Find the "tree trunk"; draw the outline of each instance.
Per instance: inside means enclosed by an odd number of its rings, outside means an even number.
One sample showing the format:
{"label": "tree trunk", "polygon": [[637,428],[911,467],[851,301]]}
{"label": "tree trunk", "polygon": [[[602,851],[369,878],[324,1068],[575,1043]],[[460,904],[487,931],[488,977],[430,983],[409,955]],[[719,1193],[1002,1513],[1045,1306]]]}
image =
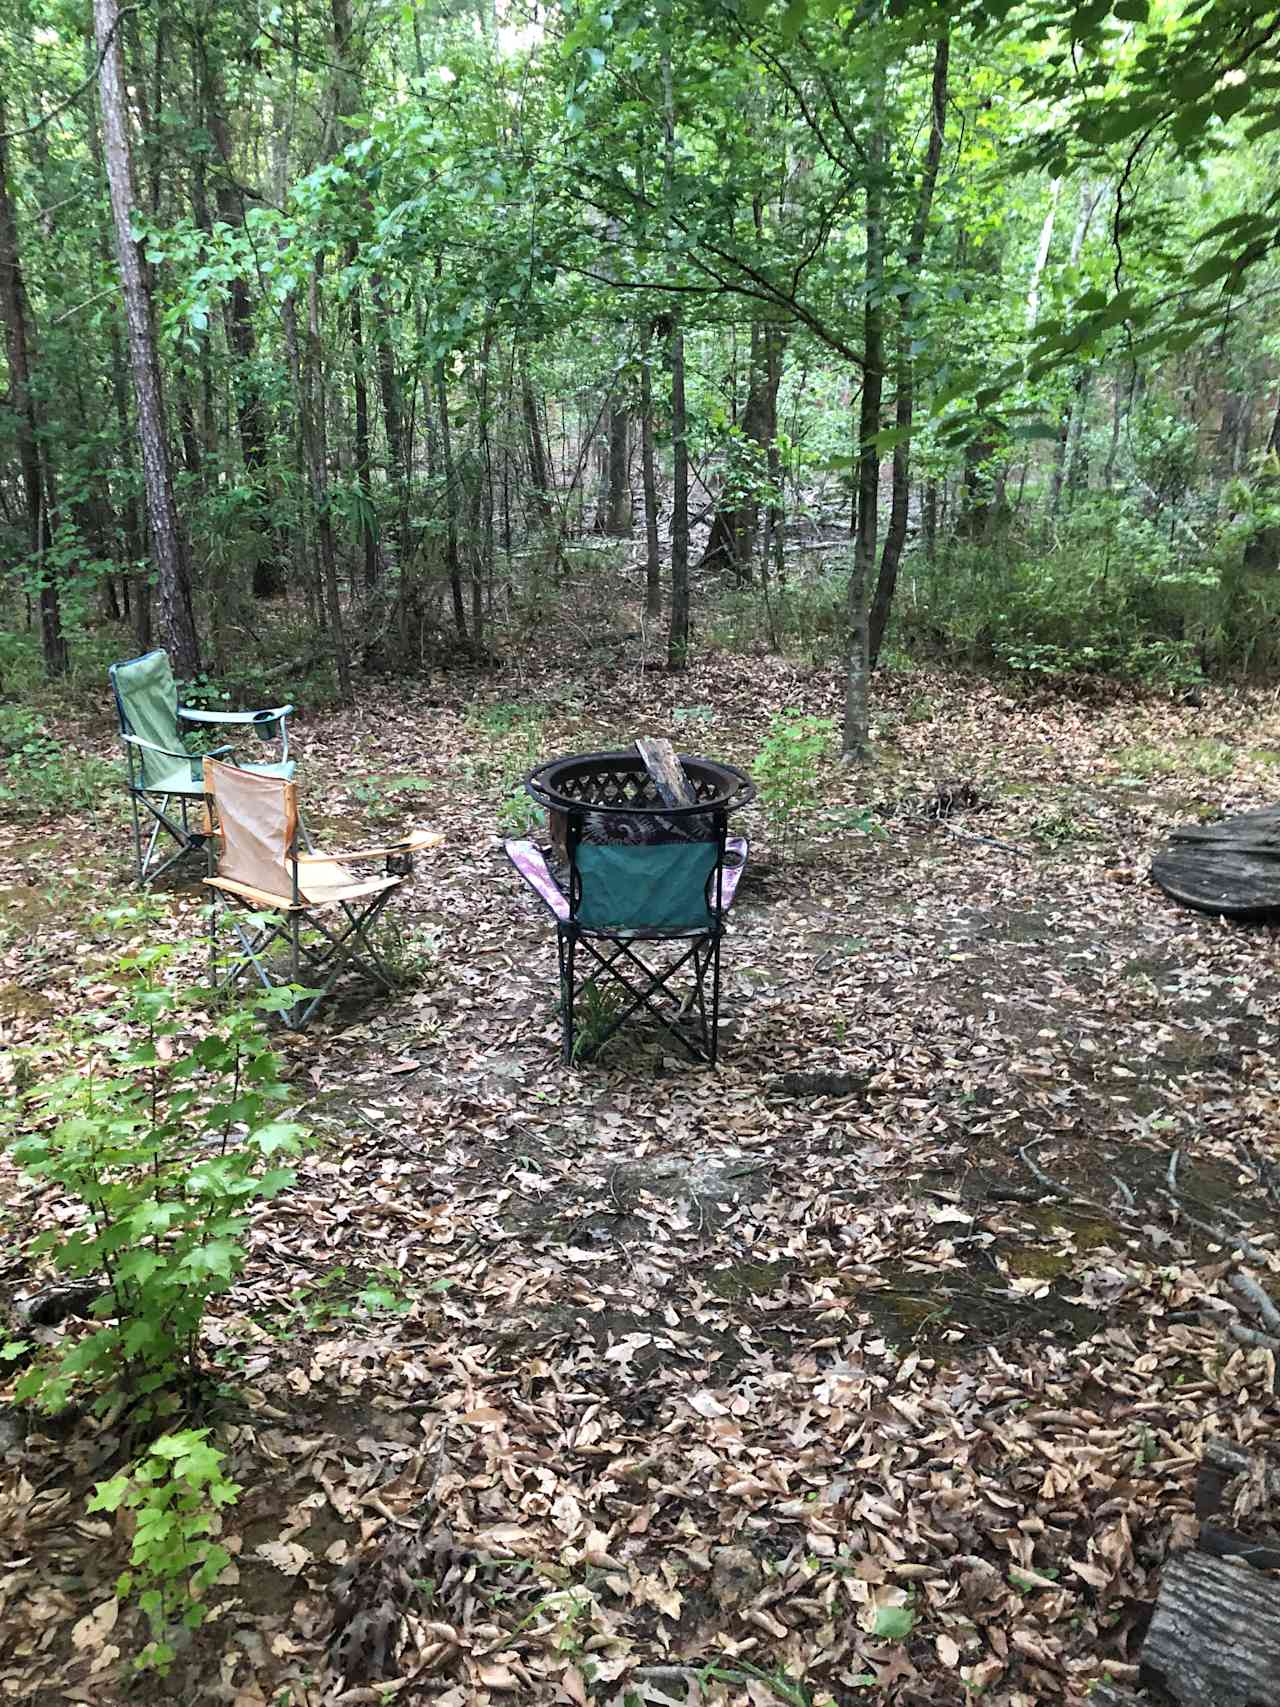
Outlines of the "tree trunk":
{"label": "tree trunk", "polygon": [[[906,537],[909,505],[911,443],[914,403],[913,329],[905,302],[899,302],[895,348],[896,389],[896,437],[893,450],[891,514],[870,615],[868,642],[868,668],[875,668],[888,622]],[[943,35],[935,50],[931,99],[931,129],[913,223],[904,262],[904,276],[909,283],[918,275],[923,257],[931,205],[944,142],[950,38]]]}
{"label": "tree trunk", "polygon": [[1062,180],[1056,177],[1051,182],[1049,189],[1050,200],[1042,226],[1040,238],[1030,280],[1027,299],[1027,331],[1034,331],[1038,322],[1041,280],[1048,260],[1054,228]]}
{"label": "tree trunk", "polygon": [[613,537],[630,537],[632,530],[632,496],[629,481],[629,412],[625,406],[615,403],[611,408],[609,422],[606,503],[601,531]]}
{"label": "tree trunk", "polygon": [[[255,599],[277,597],[284,590],[280,561],[281,541],[273,538],[265,510],[265,487],[268,463],[266,414],[255,371],[256,344],[250,295],[245,279],[237,273],[229,280],[225,319],[227,341],[231,359],[230,380],[246,482],[252,493],[250,524],[255,540],[251,588]],[[225,101],[220,70],[203,31],[197,27],[196,43],[201,63],[206,116],[213,145],[212,177],[218,219],[234,231],[244,226],[244,201],[232,178],[232,143],[225,115]]]}
{"label": "tree trunk", "polygon": [[869,722],[869,664],[868,594],[877,541],[880,452],[877,440],[880,431],[883,378],[883,236],[882,209],[885,142],[882,129],[883,77],[874,96],[873,126],[867,145],[866,230],[863,379],[859,419],[858,510],[852,569],[848,586],[846,699],[842,744],[843,754],[861,763],[870,757]]}
{"label": "tree trunk", "polygon": [[[1066,420],[1062,423],[1056,445],[1050,492],[1050,514],[1056,518],[1060,508],[1063,489],[1067,484],[1068,464],[1074,462],[1082,428],[1082,419],[1090,381],[1086,369],[1080,366],[1073,375],[1071,401]],[[1079,207],[1068,258],[1068,267],[1074,270],[1079,264],[1091,219],[1105,188],[1105,182],[1093,187],[1086,179],[1081,186]]]}
{"label": "tree trunk", "polygon": [[[761,463],[767,463],[768,449],[776,433],[776,400],[781,373],[782,329],[753,321],[751,333],[751,356],[748,392],[742,419],[743,436],[758,448]],[[759,527],[758,502],[754,496],[734,494],[718,506],[699,567],[727,571],[741,583],[749,582]]]}
{"label": "tree trunk", "polygon": [[522,355],[520,366],[521,398],[527,438],[533,504],[536,520],[543,524],[550,524],[552,517],[551,486],[545,447],[538,415],[537,403],[526,361]]}
{"label": "tree trunk", "polygon": [[101,63],[98,79],[104,154],[110,192],[118,261],[125,306],[153,554],[156,565],[156,594],[161,634],[179,678],[191,678],[199,671],[199,653],[192,608],[190,578],[174,498],[162,387],[152,330],[151,307],[137,247],[132,237],[134,204],[117,0],[94,0],[95,35]]}
{"label": "tree trunk", "polygon": [[327,440],[319,291],[321,260],[317,260],[308,288],[308,323],[302,377],[302,427],[320,566],[323,596],[328,616],[340,697],[347,702],[353,698],[349,659],[341,610],[336,550],[332,521],[327,466]]}
{"label": "tree trunk", "polygon": [[[372,589],[378,580],[378,550],[370,471],[371,464],[368,395],[360,293],[358,286],[351,296],[350,317],[354,374],[356,476],[360,507],[360,526],[364,556],[363,577],[365,588]],[[348,258],[354,263],[354,248]]]}
{"label": "tree trunk", "polygon": [[[1258,530],[1247,542],[1244,552],[1244,568],[1252,572],[1280,569],[1280,526],[1270,526]],[[1274,503],[1280,495],[1280,478],[1268,467],[1257,481],[1258,496],[1265,503]],[[1280,401],[1278,401],[1266,449],[1269,463],[1280,457]]]}
{"label": "tree trunk", "polygon": [[689,528],[688,495],[689,463],[688,459],[683,334],[677,318],[672,323],[668,340],[668,363],[671,381],[672,409],[673,511],[671,530],[671,604],[668,637],[668,667],[680,671],[687,666],[689,645]]}
{"label": "tree trunk", "polygon": [[1280,1585],[1257,1569],[1195,1552],[1173,1556],[1163,1570],[1156,1609],[1143,1646],[1141,1661],[1142,1681],[1158,1683],[1180,1707],[1259,1707],[1277,1699],[1276,1683],[1280,1675]]}
{"label": "tree trunk", "polygon": [[394,361],[390,303],[381,277],[375,275],[370,283],[374,309],[374,339],[379,390],[388,454],[388,477],[397,498],[396,564],[402,579],[409,573],[410,563],[408,467],[403,429],[400,389]]}
{"label": "tree trunk", "polygon": [[31,369],[34,358],[34,337],[21,266],[16,220],[9,185],[9,167],[5,135],[7,123],[3,89],[0,85],[0,313],[4,318],[9,375],[9,405],[14,415],[17,446],[27,518],[31,569],[38,583],[43,662],[50,679],[67,673],[68,655],[62,628],[56,571],[46,556],[51,539],[54,504],[51,474],[41,450],[37,406],[31,383]]}
{"label": "tree trunk", "polygon": [[[673,501],[671,532],[671,600],[668,635],[668,667],[673,670],[684,670],[688,661],[689,639],[689,538],[688,483],[689,472],[683,334],[678,315],[673,315],[668,325],[667,355],[671,386]],[[663,174],[663,197],[668,213],[668,242],[675,240],[670,218],[675,193],[676,121],[670,40],[664,38],[661,51],[664,135]]]}
{"label": "tree trunk", "polygon": [[458,492],[452,446],[445,362],[441,360],[437,363],[435,379],[437,394],[438,423],[441,463],[445,486],[446,528],[446,561],[456,632],[463,644],[469,639],[460,564],[458,534]]}
{"label": "tree trunk", "polygon": [[641,362],[641,433],[642,475],[646,548],[646,588],[645,611],[647,620],[656,623],[661,615],[662,601],[660,552],[658,526],[658,503],[655,455],[652,380],[647,352]]}

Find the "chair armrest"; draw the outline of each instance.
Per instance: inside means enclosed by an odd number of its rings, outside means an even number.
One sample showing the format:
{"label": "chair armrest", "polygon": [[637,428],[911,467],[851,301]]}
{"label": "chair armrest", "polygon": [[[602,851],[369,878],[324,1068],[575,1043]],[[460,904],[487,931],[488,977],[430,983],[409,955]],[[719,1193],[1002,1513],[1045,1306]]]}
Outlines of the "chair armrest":
{"label": "chair armrest", "polygon": [[[122,740],[132,745],[182,761],[195,762],[200,755],[194,755],[185,750],[168,749],[145,739],[126,732],[122,732]],[[216,756],[233,751],[232,745],[228,744],[215,750],[210,756]]]}
{"label": "chair armrest", "polygon": [[372,848],[329,854],[300,853],[295,856],[297,864],[345,862],[413,853],[440,846],[445,839],[443,833],[420,831],[412,834],[397,843]]}
{"label": "chair armrest", "polygon": [[217,724],[247,724],[279,722],[292,713],[295,708],[290,704],[282,707],[256,711],[239,711],[235,712],[206,710],[178,706],[178,715],[187,721]]}

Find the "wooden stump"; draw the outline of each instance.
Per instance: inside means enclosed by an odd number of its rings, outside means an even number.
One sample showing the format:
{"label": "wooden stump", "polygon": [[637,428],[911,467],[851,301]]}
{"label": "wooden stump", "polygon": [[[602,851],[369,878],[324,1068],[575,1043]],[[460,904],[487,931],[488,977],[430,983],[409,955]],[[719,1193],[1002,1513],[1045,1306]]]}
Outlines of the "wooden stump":
{"label": "wooden stump", "polygon": [[1246,1566],[1194,1552],[1175,1556],[1163,1573],[1159,1598],[1143,1649],[1141,1663],[1143,1679],[1160,1685],[1180,1707],[1276,1707],[1280,1702],[1280,1583]]}
{"label": "wooden stump", "polygon": [[1216,824],[1183,826],[1170,831],[1168,846],[1154,858],[1150,872],[1155,882],[1174,899],[1189,907],[1219,915],[1258,920],[1280,916],[1280,806],[1233,817]]}

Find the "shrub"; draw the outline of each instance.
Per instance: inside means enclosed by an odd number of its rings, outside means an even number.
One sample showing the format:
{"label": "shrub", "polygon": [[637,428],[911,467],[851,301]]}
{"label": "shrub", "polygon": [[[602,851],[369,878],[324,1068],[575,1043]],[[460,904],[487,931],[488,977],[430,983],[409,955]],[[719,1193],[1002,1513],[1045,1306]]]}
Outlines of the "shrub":
{"label": "shrub", "polygon": [[780,851],[794,855],[804,823],[816,810],[821,788],[820,765],[830,752],[835,736],[834,720],[786,710],[773,718],[765,742],[756,756],[752,770],[771,835]]}
{"label": "shrub", "polygon": [[15,816],[37,816],[50,811],[90,809],[105,799],[118,799],[118,769],[103,761],[74,754],[46,732],[35,714],[22,706],[0,706],[0,808]]}
{"label": "shrub", "polygon": [[[290,1185],[294,1175],[278,1161],[301,1151],[303,1128],[276,1116],[288,1097],[261,1016],[296,999],[293,991],[261,992],[227,1010],[184,1051],[182,1010],[194,1001],[161,982],[174,945],[155,945],[124,954],[117,963],[128,985],[103,1011],[81,1015],[62,1042],[70,1069],[27,1090],[16,1117],[22,1124],[12,1157],[29,1176],[55,1185],[78,1209],[78,1216],[33,1240],[31,1254],[48,1254],[59,1274],[103,1286],[91,1313],[99,1325],[33,1365],[18,1382],[16,1396],[54,1412],[82,1385],[95,1389],[97,1410],[131,1403],[143,1418],[173,1410],[180,1389],[190,1394],[198,1374],[201,1321],[210,1296],[229,1288],[244,1265],[248,1209]],[[139,909],[126,909],[114,922],[138,924]]]}
{"label": "shrub", "polygon": [[116,1595],[123,1600],[135,1592],[153,1638],[134,1663],[166,1673],[177,1651],[170,1637],[176,1630],[192,1631],[204,1621],[204,1609],[197,1597],[230,1562],[230,1554],[210,1538],[220,1530],[220,1513],[242,1490],[222,1472],[223,1454],[207,1444],[207,1428],[163,1435],[126,1472],[97,1485],[87,1511],[131,1511],[135,1522],[129,1568],[116,1583]]}

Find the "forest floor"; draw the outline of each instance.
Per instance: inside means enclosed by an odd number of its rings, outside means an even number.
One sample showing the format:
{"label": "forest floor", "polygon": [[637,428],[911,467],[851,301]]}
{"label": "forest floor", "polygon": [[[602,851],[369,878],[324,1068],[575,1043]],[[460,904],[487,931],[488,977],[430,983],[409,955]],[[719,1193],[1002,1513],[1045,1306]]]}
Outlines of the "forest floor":
{"label": "forest floor", "polygon": [[[130,1676],[142,1621],[112,1598],[127,1542],[85,1503],[120,1448],[110,1425],[0,1425],[0,1698],[22,1702],[435,1703],[1000,1703],[1080,1702],[1105,1671],[1129,1679],[1165,1557],[1195,1537],[1191,1490],[1205,1434],[1261,1442],[1280,1421],[1272,1354],[1226,1338],[1236,1236],[1254,1241],[1254,1273],[1280,1298],[1275,1186],[1280,1176],[1280,932],[1195,916],[1155,892],[1145,870],[1165,824],[1276,801],[1280,786],[1280,711],[1275,694],[1205,694],[1198,707],[1094,684],[1088,695],[912,669],[876,679],[879,767],[825,772],[823,804],[800,855],[780,858],[755,807],[741,819],[755,846],[726,946],[723,1051],[717,1072],[688,1065],[642,1028],[624,1031],[595,1064],[559,1066],[553,931],[503,856],[495,808],[522,763],[653,733],[749,768],[774,710],[837,711],[837,672],[764,658],[710,657],[679,677],[639,670],[631,641],[600,633],[565,643],[554,664],[363,687],[357,707],[297,721],[305,803],[320,845],[351,846],[414,820],[444,831],[444,847],[422,858],[402,915],[420,986],[391,1001],[351,994],[281,1049],[317,1143],[292,1190],[259,1212],[243,1281],[213,1304],[206,1338],[236,1396],[217,1426],[243,1496],[226,1521],[233,1564],[209,1595],[213,1615],[166,1682]],[[118,948],[97,915],[128,886],[128,833],[118,802],[91,815],[0,824],[0,1044],[57,1053],[59,1030],[107,975]],[[38,1284],[22,1246],[50,1203],[2,1160],[5,1302]],[[340,1675],[326,1657],[334,1577],[353,1562],[369,1649]],[[163,892],[179,967],[199,964],[201,888],[196,874]],[[111,754],[106,697],[99,715],[55,731],[87,752]],[[403,1619],[377,1603],[402,1563],[416,1583]],[[351,1305],[369,1279],[408,1303],[401,1314]],[[929,817],[959,782],[979,804]],[[849,828],[872,807],[880,833]]]}

